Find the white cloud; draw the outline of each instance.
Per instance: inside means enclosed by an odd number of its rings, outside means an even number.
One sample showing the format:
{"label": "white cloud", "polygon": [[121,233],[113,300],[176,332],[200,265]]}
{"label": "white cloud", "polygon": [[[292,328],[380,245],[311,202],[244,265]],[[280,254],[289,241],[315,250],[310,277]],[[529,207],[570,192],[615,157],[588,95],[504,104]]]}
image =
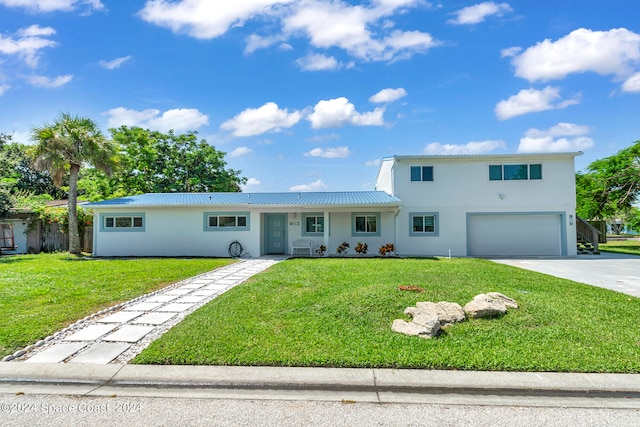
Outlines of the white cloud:
{"label": "white cloud", "polygon": [[[148,0],[138,15],[145,21],[167,28],[176,33],[182,33],[200,39],[211,39],[221,36],[234,27],[242,27],[248,19],[265,24],[264,31],[275,33],[266,36],[253,34],[247,38],[246,54],[279,43],[289,46],[286,42],[290,37],[306,37],[312,46],[320,49],[339,48],[344,50],[350,55],[366,61],[389,61],[411,57],[414,53],[420,53],[440,44],[428,33],[417,31],[402,31],[393,29],[394,25],[390,18],[403,13],[410,7],[423,7],[428,4],[421,0],[373,0],[370,6],[349,4],[339,0],[332,1],[318,0],[247,0],[232,2],[201,0]],[[273,22],[279,22],[282,26],[274,30]]]}
{"label": "white cloud", "polygon": [[335,133],[329,133],[331,134],[315,135],[305,140],[308,142],[317,143],[322,143],[327,141],[340,139],[340,135],[339,135]]}
{"label": "white cloud", "polygon": [[465,25],[481,23],[489,16],[495,15],[496,16],[501,16],[513,10],[508,3],[496,3],[492,1],[487,1],[482,3],[466,7],[455,12],[457,16],[456,18],[446,22],[458,25]]}
{"label": "white cloud", "polygon": [[348,157],[351,153],[347,146],[342,147],[324,148],[316,148],[304,154],[306,156],[312,157],[333,158],[344,158]]}
{"label": "white cloud", "polygon": [[561,79],[572,73],[594,72],[603,75],[612,75],[623,78],[632,74],[634,69],[640,62],[640,35],[624,28],[612,29],[608,31],[594,31],[584,28],[580,28],[554,42],[548,39],[534,45],[512,59],[516,76],[526,79],[531,82]]}
{"label": "white cloud", "polygon": [[218,37],[227,32],[230,28],[244,25],[245,21],[255,17],[268,16],[274,13],[274,8],[279,5],[285,5],[295,0],[254,0],[232,1],[188,0],[169,1],[165,0],[148,0],[139,15],[143,20],[169,29],[175,33],[183,33],[199,39],[210,39]]}
{"label": "white cloud", "polygon": [[11,86],[6,84],[0,84],[0,96],[2,96],[5,92],[11,88]]}
{"label": "white cloud", "polygon": [[340,68],[341,64],[332,56],[328,56],[321,54],[310,54],[295,61],[296,63],[302,70],[309,71],[334,70]]}
{"label": "white cloud", "polygon": [[279,132],[283,128],[290,128],[299,122],[302,118],[302,114],[299,110],[289,113],[287,109],[280,109],[276,103],[269,102],[256,109],[249,108],[240,113],[233,118],[222,123],[221,129],[231,131],[236,136],[250,136],[262,134],[270,131]]}
{"label": "white cloud", "polygon": [[121,107],[117,107],[102,114],[108,116],[108,128],[116,128],[121,126],[138,127],[146,128],[162,132],[166,132],[172,130],[179,132],[194,130],[200,127],[208,124],[208,116],[203,114],[196,109],[172,109],[166,111],[160,115],[160,111],[156,109],[150,109],[138,111]]}
{"label": "white cloud", "polygon": [[0,5],[3,5],[7,7],[18,7],[27,9],[33,12],[48,12],[61,11],[65,12],[74,10],[81,6],[87,6],[88,10],[103,10],[104,6],[100,0],[0,0]]}
{"label": "white cloud", "polygon": [[127,56],[123,57],[119,57],[109,61],[103,60],[99,61],[99,64],[103,67],[110,70],[116,69],[126,62],[132,59],[132,56]]}
{"label": "white cloud", "polygon": [[248,186],[256,186],[261,184],[261,181],[255,178],[249,178],[246,183],[245,185]]}
{"label": "white cloud", "polygon": [[321,100],[314,106],[313,111],[307,118],[311,123],[313,129],[332,127],[339,127],[347,125],[364,126],[379,126],[384,125],[383,115],[385,110],[383,107],[376,108],[373,112],[359,113],[355,110],[355,106],[344,97],[334,99],[328,100]]}
{"label": "white cloud", "polygon": [[548,86],[541,90],[533,89],[526,89],[522,90],[517,94],[499,102],[495,108],[495,113],[500,120],[506,120],[524,114],[554,109],[560,109],[575,104],[579,104],[579,99],[573,99],[560,101],[560,88]]}
{"label": "white cloud", "polygon": [[261,185],[261,181],[256,178],[251,177],[253,178],[248,178],[247,182],[243,185],[241,185],[242,190],[245,191],[250,191],[250,190],[258,187]]}
{"label": "white cloud", "polygon": [[231,158],[236,158],[244,156],[249,154],[253,151],[252,149],[248,147],[243,146],[235,149],[227,155]]}
{"label": "white cloud", "polygon": [[308,184],[295,185],[289,188],[289,191],[307,192],[316,191],[320,191],[325,190],[329,187],[320,179],[316,181]]}
{"label": "white cloud", "polygon": [[472,141],[466,144],[459,145],[451,144],[442,144],[438,142],[431,143],[426,146],[424,150],[424,154],[435,155],[451,155],[474,154],[480,154],[490,152],[499,149],[505,150],[507,146],[505,142],[501,140],[486,140],[484,141]]}
{"label": "white cloud", "polygon": [[529,129],[521,139],[518,148],[517,152],[567,152],[580,151],[591,148],[594,144],[593,139],[587,136],[592,130],[588,126],[562,122],[546,130],[542,130],[533,128]]}
{"label": "white cloud", "polygon": [[374,160],[366,161],[365,164],[365,166],[370,167],[376,167],[380,165],[381,161],[380,159],[376,159]]}
{"label": "white cloud", "polygon": [[403,88],[399,88],[395,89],[388,88],[380,91],[374,95],[369,98],[369,101],[373,103],[388,103],[393,102],[406,96],[407,96],[407,92]]}
{"label": "white cloud", "polygon": [[627,79],[622,85],[623,92],[624,91],[629,92],[640,92],[640,72],[638,72]]}
{"label": "white cloud", "polygon": [[26,78],[27,82],[31,85],[36,87],[49,88],[55,88],[60,87],[68,83],[73,79],[73,75],[64,75],[53,78],[37,75],[31,75]]}
{"label": "white cloud", "polygon": [[41,27],[37,25],[32,26],[18,30],[13,37],[5,37],[0,34],[0,54],[9,55],[15,55],[23,61],[27,65],[33,68],[37,66],[41,50],[47,48],[56,46],[56,42],[47,38],[55,34],[55,30],[50,27]]}
{"label": "white cloud", "polygon": [[511,48],[506,48],[501,50],[501,57],[514,57],[522,51],[522,47],[509,47]]}
{"label": "white cloud", "polygon": [[341,1],[327,2],[316,0],[306,0],[298,3],[292,14],[283,17],[285,34],[306,36],[314,47],[325,49],[336,47],[344,50],[352,56],[367,61],[385,61],[409,57],[416,52],[423,52],[439,44],[430,34],[417,31],[407,31],[393,30],[389,32],[392,27],[385,19],[397,13],[401,13],[408,7],[414,7],[421,4],[418,0],[374,2],[372,8],[359,5],[354,6]]}

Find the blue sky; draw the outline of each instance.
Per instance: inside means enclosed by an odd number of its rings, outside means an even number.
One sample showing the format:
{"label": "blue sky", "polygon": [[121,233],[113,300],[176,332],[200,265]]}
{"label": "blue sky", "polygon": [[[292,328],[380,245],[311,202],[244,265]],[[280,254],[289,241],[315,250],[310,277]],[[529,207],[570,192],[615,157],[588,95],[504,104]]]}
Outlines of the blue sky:
{"label": "blue sky", "polygon": [[551,0],[498,2],[402,0],[343,1],[313,0],[126,0],[0,0],[0,131],[26,144],[31,127],[53,122],[61,111],[92,118],[104,129],[125,125],[180,132],[193,131],[226,154],[227,164],[249,179],[244,191],[336,191],[373,189],[379,159],[397,154],[453,154],[584,151],[575,161],[578,171],[596,159],[609,156],[640,138],[640,2],[628,0]]}

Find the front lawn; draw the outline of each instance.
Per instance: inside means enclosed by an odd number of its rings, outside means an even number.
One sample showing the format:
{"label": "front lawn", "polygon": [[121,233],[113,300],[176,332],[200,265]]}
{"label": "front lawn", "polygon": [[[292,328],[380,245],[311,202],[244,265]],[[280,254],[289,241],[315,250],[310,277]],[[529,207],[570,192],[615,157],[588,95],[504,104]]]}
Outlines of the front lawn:
{"label": "front lawn", "polygon": [[100,310],[156,290],[175,282],[206,272],[233,262],[227,259],[97,259],[72,256],[65,253],[0,257],[0,358],[10,354],[55,332],[84,317]]}
{"label": "front lawn", "polygon": [[[483,260],[474,259],[434,260],[402,259],[296,259],[283,262],[222,295],[186,318],[134,359],[134,363],[172,364],[419,368],[439,369],[592,372],[640,372],[640,299],[607,290]],[[393,333],[390,328],[393,319],[404,318],[403,310],[419,301],[452,301],[463,305],[479,292],[498,291],[514,298],[520,303],[520,310],[510,310],[503,318],[472,320],[457,324],[437,339],[427,340]],[[412,285],[424,288],[422,293],[399,290],[399,285]]]}
{"label": "front lawn", "polygon": [[640,239],[633,240],[610,240],[605,244],[599,244],[599,249],[603,251],[621,253],[635,255],[640,255]]}

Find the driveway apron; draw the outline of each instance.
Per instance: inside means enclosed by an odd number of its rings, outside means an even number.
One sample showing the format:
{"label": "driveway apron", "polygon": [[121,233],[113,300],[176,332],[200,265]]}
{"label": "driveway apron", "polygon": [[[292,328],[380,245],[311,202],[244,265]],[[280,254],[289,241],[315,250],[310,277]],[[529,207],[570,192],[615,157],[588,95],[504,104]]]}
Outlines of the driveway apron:
{"label": "driveway apron", "polygon": [[265,270],[282,259],[246,259],[244,260],[177,283],[161,290],[102,311],[86,318],[55,334],[4,359],[8,361],[31,363],[44,363],[125,364],[166,331],[181,321],[187,315],[208,302],[254,275]]}
{"label": "driveway apron", "polygon": [[612,290],[640,298],[640,257],[631,255],[603,252],[599,255],[581,255],[573,257],[533,258],[496,258],[491,261],[522,268]]}

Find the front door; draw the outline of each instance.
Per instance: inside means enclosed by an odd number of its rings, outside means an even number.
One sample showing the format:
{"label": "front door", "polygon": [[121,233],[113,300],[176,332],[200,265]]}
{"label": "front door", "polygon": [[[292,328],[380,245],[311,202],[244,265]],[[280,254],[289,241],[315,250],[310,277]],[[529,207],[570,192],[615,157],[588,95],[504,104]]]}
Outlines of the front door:
{"label": "front door", "polygon": [[265,231],[265,250],[266,254],[285,254],[286,250],[286,214],[265,214],[265,224],[266,222]]}

